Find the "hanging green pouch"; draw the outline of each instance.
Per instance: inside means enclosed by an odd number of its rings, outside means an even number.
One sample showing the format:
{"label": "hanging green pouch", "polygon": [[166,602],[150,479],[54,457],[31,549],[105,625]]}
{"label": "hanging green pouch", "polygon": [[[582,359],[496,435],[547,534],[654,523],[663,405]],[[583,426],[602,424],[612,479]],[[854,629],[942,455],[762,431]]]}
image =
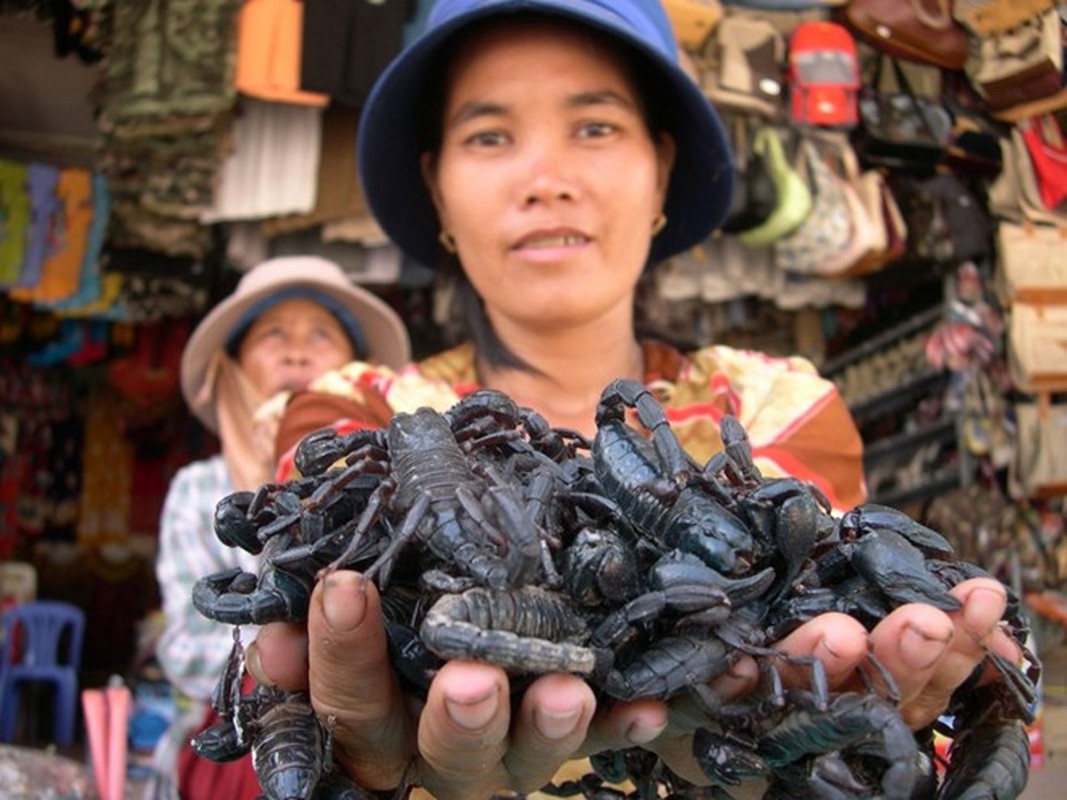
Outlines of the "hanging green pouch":
{"label": "hanging green pouch", "polygon": [[772,126],[762,126],[756,134],[752,150],[765,161],[776,189],[777,201],[775,209],[763,224],[740,233],[737,238],[748,247],[761,247],[769,245],[796,230],[809,215],[813,205],[812,195],[804,179],[790,165],[777,132]]}

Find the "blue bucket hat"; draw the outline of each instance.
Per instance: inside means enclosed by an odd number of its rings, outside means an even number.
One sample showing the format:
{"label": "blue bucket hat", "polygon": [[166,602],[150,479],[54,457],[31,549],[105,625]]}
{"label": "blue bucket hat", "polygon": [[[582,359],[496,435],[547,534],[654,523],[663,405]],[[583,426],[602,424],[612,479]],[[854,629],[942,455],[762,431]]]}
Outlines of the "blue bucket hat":
{"label": "blue bucket hat", "polygon": [[439,264],[445,252],[438,239],[441,226],[421,172],[420,157],[423,147],[419,129],[425,92],[440,53],[455,34],[479,19],[531,12],[551,14],[589,26],[627,45],[641,57],[662,93],[677,151],[664,207],[668,225],[651,241],[650,265],[682,252],[706,238],[724,220],[731,198],[735,168],[721,121],[698,85],[679,67],[676,40],[669,20],[659,0],[437,0],[421,32],[380,75],[363,108],[357,138],[359,170],[370,209],[391,240],[416,261],[431,268]]}

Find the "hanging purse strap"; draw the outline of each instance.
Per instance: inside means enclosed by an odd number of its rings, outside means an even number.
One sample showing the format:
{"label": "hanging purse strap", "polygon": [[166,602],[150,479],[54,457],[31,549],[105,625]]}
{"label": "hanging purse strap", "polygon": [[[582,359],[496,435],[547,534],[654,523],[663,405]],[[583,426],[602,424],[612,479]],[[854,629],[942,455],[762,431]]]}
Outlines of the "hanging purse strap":
{"label": "hanging purse strap", "polygon": [[935,30],[946,30],[954,24],[949,0],[936,0],[937,12],[932,11],[927,8],[923,0],[910,0],[913,11],[917,20],[925,26]]}
{"label": "hanging purse strap", "polygon": [[922,125],[933,141],[938,142],[942,140],[942,136],[935,131],[926,113],[906,74],[898,60],[884,53],[879,53],[873,80],[876,91],[881,91],[881,79],[884,60],[890,61],[898,87],[908,99],[914,109]]}

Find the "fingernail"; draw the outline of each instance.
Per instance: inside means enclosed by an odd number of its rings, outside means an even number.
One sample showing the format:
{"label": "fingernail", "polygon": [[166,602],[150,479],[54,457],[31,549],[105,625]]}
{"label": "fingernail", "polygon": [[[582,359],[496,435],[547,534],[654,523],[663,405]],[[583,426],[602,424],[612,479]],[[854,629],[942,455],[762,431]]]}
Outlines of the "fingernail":
{"label": "fingernail", "polygon": [[988,636],[990,629],[986,627],[988,623],[988,608],[990,604],[1003,604],[1005,600],[1005,594],[995,589],[975,588],[964,607],[964,622],[966,629],[976,638],[980,640]]}
{"label": "fingernail", "polygon": [[274,682],[267,676],[262,667],[256,641],[252,643],[245,648],[244,657],[245,669],[255,680],[260,685],[267,687],[275,687]]}
{"label": "fingernail", "polygon": [[581,716],[581,708],[568,711],[553,711],[537,708],[534,715],[534,722],[537,730],[543,738],[550,740],[561,740],[571,735],[576,729]]}
{"label": "fingernail", "polygon": [[330,575],[324,579],[322,599],[323,614],[328,625],[337,632],[345,632],[353,630],[364,621],[366,610],[366,596],[361,584],[353,586],[351,577],[341,578],[336,575]]}
{"label": "fingernail", "polygon": [[901,650],[909,664],[915,669],[926,669],[933,665],[943,654],[952,638],[951,630],[946,637],[933,636],[914,625],[907,625],[901,639]]}
{"label": "fingernail", "polygon": [[457,726],[466,730],[475,731],[483,729],[492,719],[499,709],[498,691],[495,685],[489,692],[472,698],[445,698],[445,706],[450,718]]}
{"label": "fingernail", "polygon": [[656,739],[665,729],[667,725],[667,721],[665,717],[659,722],[654,722],[643,718],[639,718],[632,723],[626,731],[626,737],[629,742],[635,745],[644,745],[649,743]]}
{"label": "fingernail", "polygon": [[820,639],[820,647],[831,657],[835,660],[840,660],[841,658],[840,654],[831,647],[826,638]]}

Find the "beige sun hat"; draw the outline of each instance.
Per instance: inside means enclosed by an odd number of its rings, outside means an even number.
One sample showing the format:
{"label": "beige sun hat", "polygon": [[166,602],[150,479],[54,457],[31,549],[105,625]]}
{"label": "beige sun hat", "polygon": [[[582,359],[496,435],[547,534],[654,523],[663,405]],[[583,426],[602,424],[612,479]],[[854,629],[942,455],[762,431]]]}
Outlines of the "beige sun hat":
{"label": "beige sun hat", "polygon": [[218,426],[213,403],[198,402],[214,355],[225,349],[240,325],[250,322],[248,314],[277,293],[307,291],[322,298],[335,307],[330,310],[357,321],[362,342],[354,342],[363,352],[358,352],[358,358],[398,369],[411,359],[410,340],[405,326],[398,314],[386,303],[370,292],[354,284],[337,264],[318,256],[293,256],[270,259],[255,266],[242,277],[233,293],[216,305],[201,321],[193,332],[184,350],[181,365],[181,386],[186,405],[208,429],[217,432]]}

